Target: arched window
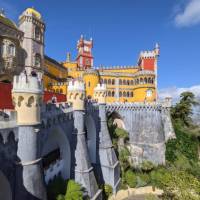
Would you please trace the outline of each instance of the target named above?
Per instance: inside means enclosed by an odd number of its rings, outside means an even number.
[[[153,77],[151,83],[154,84],[154,80]]]
[[[10,44],[8,47],[7,54],[10,56],[15,56],[15,45],[14,44]]]
[[[62,94],[63,93],[63,89],[60,89],[60,93]]]
[[[130,97],[133,97],[133,92],[130,92]]]
[[[126,97],[126,92],[124,90],[123,95],[123,97]]]
[[[59,89],[56,89],[56,93],[59,93]]]
[[[132,79],[130,82],[131,85],[134,85],[134,81]]]
[[[115,83],[115,80],[113,78],[112,80],[112,85],[116,84]]]
[[[151,83],[151,78],[149,76],[148,81],[148,83]]]
[[[127,85],[130,85],[130,81],[128,79],[127,81]]]
[[[113,90],[112,92],[112,97],[116,96],[115,95],[115,92]]]
[[[107,79],[104,79],[104,83],[107,84]]]
[[[122,92],[120,90],[119,95],[119,97],[122,97]]]
[[[100,79],[100,84],[102,84],[103,83],[103,79]]]
[[[128,91],[127,93],[127,97],[129,97],[130,96]]]
[[[122,81],[123,80],[119,79],[119,85],[122,85]]]
[[[29,97],[27,106],[29,107],[33,107],[32,106],[34,102],[34,97],[32,96],[30,97]]]
[[[111,97],[111,91],[108,91],[108,96]]]
[[[140,78],[140,84],[141,84],[145,83],[143,82],[143,78]]]
[[[147,84],[147,78],[145,76],[144,80],[144,84]]]
[[[39,67],[37,68],[41,67],[41,56],[38,54],[36,54],[35,57],[35,67]]]
[[[123,83],[123,85],[126,85],[126,80],[124,78]]]
[[[139,79],[137,79],[136,82],[136,84],[139,84]]]
[[[41,40],[41,31],[39,27],[37,25],[35,28],[35,39],[37,40]]]
[[[111,83],[111,79],[108,79],[108,85],[112,84]]]

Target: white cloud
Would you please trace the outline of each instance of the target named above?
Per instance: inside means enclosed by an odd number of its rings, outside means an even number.
[[[187,88],[180,88],[174,87],[162,89],[159,92],[159,97],[160,99],[164,99],[166,97],[173,97],[171,98],[175,101],[179,99],[181,93],[187,91],[189,91],[195,94],[195,96],[200,98],[200,85],[194,85],[196,86],[192,86]]]
[[[200,0],[189,0],[185,7],[181,10],[179,10],[175,17],[175,24],[179,27],[186,27],[198,24],[199,22],[200,24]]]

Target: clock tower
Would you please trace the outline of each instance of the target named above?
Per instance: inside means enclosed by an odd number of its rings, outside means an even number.
[[[87,69],[93,67],[93,60],[92,51],[93,45],[93,41],[92,39],[88,40],[85,40],[82,34],[81,37],[78,41],[77,44],[78,55],[76,59],[78,67],[79,68],[83,69]]]

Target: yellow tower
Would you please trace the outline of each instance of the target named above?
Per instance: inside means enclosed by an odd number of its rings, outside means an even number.
[[[99,82],[99,76],[98,71],[97,71],[93,69],[87,69],[83,74],[83,78],[86,88],[86,96],[87,98],[91,98],[92,97],[94,93],[94,89],[97,85]]]

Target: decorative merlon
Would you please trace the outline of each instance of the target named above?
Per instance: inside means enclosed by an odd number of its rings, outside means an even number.
[[[98,103],[101,104],[105,104],[106,102],[106,90],[107,92],[106,84],[97,84],[97,86],[98,87],[94,88],[94,99],[97,100]]]
[[[76,80],[74,81],[70,81],[68,87],[68,91],[72,92],[75,91],[85,91],[85,86],[83,82]]]
[[[43,86],[41,82],[37,76],[29,76],[23,73],[22,73],[18,76],[14,76],[13,87],[12,93],[32,93],[39,94],[43,92]]]
[[[94,89],[95,92],[103,92],[107,90],[106,84],[97,84],[97,87],[95,88]]]

